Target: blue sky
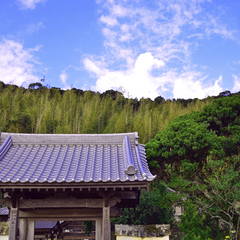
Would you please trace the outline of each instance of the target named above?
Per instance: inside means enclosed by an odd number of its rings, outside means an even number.
[[[85,90],[90,90],[102,92],[110,89],[122,91],[126,97],[149,98],[153,99],[160,95],[167,99],[172,98],[204,98],[208,96],[217,95],[222,91],[228,90],[232,92],[240,92],[240,2],[232,0],[92,0],[2,0],[0,11],[0,81],[26,87],[31,83],[37,82],[45,76],[44,85],[66,89],[74,87]]]

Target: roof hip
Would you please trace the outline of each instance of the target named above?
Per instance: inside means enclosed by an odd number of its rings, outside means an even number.
[[[12,139],[10,135],[5,139],[5,140],[1,147],[0,148],[0,160],[2,159],[7,152],[10,147],[11,147],[12,143]]]

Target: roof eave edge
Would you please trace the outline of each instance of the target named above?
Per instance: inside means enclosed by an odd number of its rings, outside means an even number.
[[[1,146],[0,149],[0,160],[2,159],[10,147],[11,147],[12,143],[12,139],[10,135],[5,139],[5,140]]]

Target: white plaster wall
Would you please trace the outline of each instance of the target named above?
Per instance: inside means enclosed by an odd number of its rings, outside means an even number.
[[[7,236],[0,236],[0,240],[8,240],[8,236],[9,238],[8,234]]]

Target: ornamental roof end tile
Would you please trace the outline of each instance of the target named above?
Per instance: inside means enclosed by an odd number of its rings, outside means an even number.
[[[12,183],[21,184],[30,184],[79,183],[95,183],[139,181],[151,181],[157,176],[153,176],[149,170],[145,152],[145,146],[138,143],[138,132],[131,133],[105,134],[29,134],[7,133],[0,133],[0,185]]]

